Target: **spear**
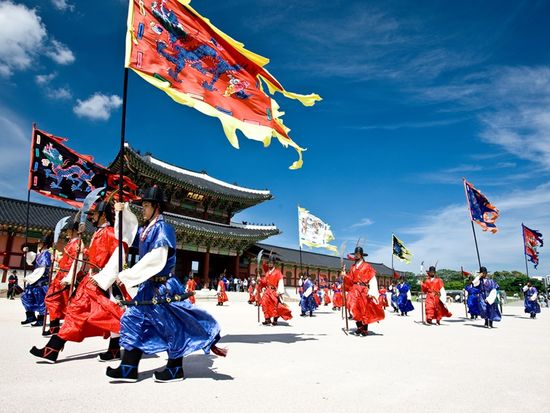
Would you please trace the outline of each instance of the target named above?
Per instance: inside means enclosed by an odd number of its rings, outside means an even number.
[[[422,277],[424,273],[424,261],[421,262],[420,278],[419,276],[420,282],[420,294],[421,310],[422,320],[422,324],[425,324],[425,317],[424,304],[424,300],[422,288]]]
[[[67,216],[57,222],[55,227],[52,247],[53,249],[53,255],[48,278],[48,285],[51,285],[53,278],[53,273],[55,265],[56,253],[56,245],[59,239],[60,234],[62,230],[66,225],[68,221],[71,217]],[[46,326],[46,322],[48,315],[48,310],[46,306],[42,328],[42,334],[46,333],[45,332]]]
[[[99,187],[90,192],[83,201],[83,205],[79,211],[80,217],[80,222],[78,234],[78,244],[76,254],[74,261],[74,265],[75,265],[71,280],[69,291],[69,297],[71,297],[73,293],[77,274],[77,267],[79,259],[82,241],[81,242],[82,235],[81,231],[81,227],[84,227],[86,222],[86,214],[90,209],[92,205],[96,202],[99,197],[101,192],[106,188],[104,187]],[[78,213],[75,217],[75,223],[78,216]]]

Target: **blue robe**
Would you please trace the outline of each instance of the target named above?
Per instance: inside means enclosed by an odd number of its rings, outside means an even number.
[[[300,305],[302,314],[315,311],[317,307],[317,306],[314,299],[314,292],[313,292],[307,297],[303,294],[300,301]],[[304,293],[309,287],[313,288],[313,284],[310,280],[306,280],[303,284],[303,289]]]
[[[38,312],[39,315],[44,315],[46,310],[45,301],[45,297],[48,289],[49,273],[52,261],[50,250],[46,249],[38,253],[35,259],[34,265],[34,269],[41,267],[46,267],[42,277],[32,285],[27,285],[21,296],[21,300],[26,312]]]
[[[471,284],[464,287],[468,294],[467,301],[468,311],[470,315],[478,316],[481,314],[480,303],[480,288],[474,286]]]
[[[480,297],[479,301],[480,307],[480,315],[483,319],[487,319],[491,321],[501,321],[501,317],[500,310],[498,304],[498,294],[496,300],[491,304],[486,303],[485,301],[493,289],[499,290],[499,285],[492,279],[485,278],[485,279],[480,280],[479,288],[480,290]]]
[[[211,348],[220,338],[220,328],[217,322],[209,313],[186,300],[167,304],[128,307],[121,319],[120,345],[127,350],[138,348],[147,354],[153,354],[167,350],[169,359],[182,357],[201,349],[208,354]],[[166,282],[156,282],[151,278],[139,285],[138,292],[134,299],[138,301],[150,300],[154,298],[161,299],[185,293],[185,287],[177,277],[173,275],[176,261],[176,238],[174,229],[160,216],[142,241],[143,227],[138,231],[139,243],[140,258],[157,247],[169,247],[168,257],[165,267],[156,275],[161,276],[170,276]]]
[[[398,307],[398,300],[397,291],[397,287],[393,287],[391,290],[391,296],[390,301],[391,299],[391,304],[392,308],[397,309]]]
[[[402,284],[398,284],[396,288],[399,292],[399,295],[397,297],[397,304],[399,309],[402,313],[406,313],[414,310],[414,306],[412,304],[411,300],[408,299],[407,294],[411,289],[407,282]]]
[[[531,301],[530,298],[535,294],[539,295],[537,289],[533,286],[526,290],[525,293],[524,303],[525,309],[525,313],[533,314],[537,314],[541,312],[540,303],[539,305],[538,300],[535,300]]]

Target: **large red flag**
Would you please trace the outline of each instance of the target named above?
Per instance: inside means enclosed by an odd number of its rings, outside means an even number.
[[[221,121],[225,134],[232,145],[238,149],[236,130],[240,130],[247,138],[264,142],[264,147],[269,145],[273,136],[283,145],[295,148],[299,155],[299,160],[293,163],[291,170],[302,166],[302,149],[288,135],[289,129],[283,125],[278,105],[263,89],[263,81],[272,95],[276,90],[290,98],[297,99],[308,107],[321,99],[317,94],[300,95],[289,92],[264,68],[269,60],[245,49],[243,45],[219,30],[190,6],[190,0],[130,0],[128,19],[128,34],[126,44],[126,66],[132,69],[148,82],[164,91],[177,102],[192,107],[209,116],[217,117]]]

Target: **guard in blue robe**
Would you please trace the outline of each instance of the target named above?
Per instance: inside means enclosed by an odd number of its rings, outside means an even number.
[[[313,311],[315,311],[317,307],[314,298],[313,288],[313,284],[309,277],[307,277],[302,286],[303,288],[303,293],[300,302],[301,312],[301,316],[305,316],[309,314],[311,318],[313,315]]]
[[[541,312],[540,304],[538,302],[538,290],[532,285],[530,281],[523,287],[524,293],[524,305],[525,307],[524,312],[530,314],[530,318],[535,319],[537,314]]]
[[[480,305],[480,288],[474,287],[472,282],[465,287],[467,294],[467,305],[469,314],[471,319],[476,319],[480,316],[481,312]]]
[[[174,273],[176,261],[176,238],[174,228],[164,220],[162,213],[164,205],[164,194],[159,187],[155,186],[146,190],[141,200],[143,207],[143,216],[148,225],[138,231],[140,261],[133,267],[119,273],[119,279],[128,287],[138,286],[137,295],[133,298],[138,304],[128,307],[121,319],[120,346],[124,349],[120,366],[114,369],[108,368],[106,374],[117,381],[136,382],[138,375],[138,365],[143,353],[152,354],[167,351],[168,360],[165,370],[154,372],[154,379],[158,382],[167,382],[183,380],[183,357],[198,350],[202,350],[207,354],[211,351],[218,355],[225,356],[226,351],[215,346],[220,338],[220,327],[215,319],[207,312],[199,307],[192,305],[189,300],[177,301],[177,297],[185,293],[185,287]],[[157,304],[140,305],[139,302],[157,302]]]
[[[411,300],[410,285],[404,281],[401,281],[396,288],[398,292],[397,300],[397,304],[402,316],[408,316],[408,312],[415,310]]]
[[[394,313],[399,311],[398,300],[398,291],[396,286],[393,283],[390,285],[389,290],[391,294],[390,299],[390,303],[393,309]]]
[[[25,258],[30,265],[34,262],[34,271],[26,277],[27,284],[24,291],[21,296],[21,300],[26,312],[26,319],[21,322],[22,326],[30,324],[34,327],[42,326],[44,322],[44,315],[46,310],[45,301],[45,297],[48,289],[49,273],[52,262],[52,258],[50,250],[52,243],[52,239],[51,235],[45,235],[42,239],[38,246],[38,255],[28,251],[25,246]],[[38,317],[34,314],[38,312]]]
[[[480,309],[480,315],[485,321],[485,328],[493,328],[493,321],[501,321],[501,313],[498,305],[497,292],[499,285],[493,279],[487,278],[488,273],[486,267],[480,267],[480,270],[473,282],[473,286],[480,288],[480,297],[479,301]]]

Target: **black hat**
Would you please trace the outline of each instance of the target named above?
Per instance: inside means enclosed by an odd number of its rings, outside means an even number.
[[[163,190],[159,186],[155,185],[148,188],[143,191],[140,199],[135,202],[139,205],[141,205],[143,201],[155,202],[164,205],[166,202],[166,198]]]
[[[73,223],[69,228],[70,230],[77,231],[79,228],[79,222],[73,222]]]
[[[53,242],[53,238],[51,233],[47,233],[49,234],[44,235],[41,240],[41,243],[47,245],[47,246],[51,246],[52,242]]]
[[[487,268],[483,266],[481,268],[480,266],[479,273],[486,273],[484,274],[488,273]]]
[[[97,200],[90,208],[87,212],[87,214],[92,214],[96,212],[100,213],[108,211],[112,211],[111,205],[109,203],[102,200]]]
[[[277,258],[275,254],[270,254],[268,258],[269,261],[275,263],[277,262]]]
[[[436,272],[436,267],[434,266],[430,266],[428,270],[428,272]]]
[[[364,257],[364,256],[368,256],[368,254],[364,252],[363,248],[359,246],[357,246],[354,251],[354,254],[359,254]]]

